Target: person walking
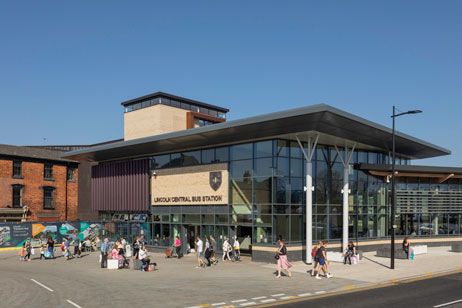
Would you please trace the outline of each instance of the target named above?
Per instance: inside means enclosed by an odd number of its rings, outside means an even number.
[[[181,241],[178,235],[176,235],[175,240],[175,248],[176,254],[178,259],[182,257],[181,248]]]
[[[356,248],[353,242],[351,241],[349,241],[346,250],[345,248],[344,257],[344,264],[345,266],[348,259],[350,266],[352,264],[351,259],[351,258],[356,256]]]
[[[293,265],[288,261],[287,256],[287,249],[285,245],[285,242],[282,238],[280,241],[279,239],[279,247],[277,251],[276,257],[277,261],[277,271],[278,273],[277,278],[281,278],[281,271],[283,270],[287,271],[289,277],[293,276],[289,269]]]
[[[101,251],[101,268],[105,268],[107,265],[107,259],[109,251],[109,239],[107,238],[105,238],[103,244],[102,242]]]
[[[414,258],[414,254],[413,250],[410,245],[410,242],[407,236],[403,240],[402,246],[403,250],[404,251],[406,255],[406,259],[411,260],[415,259]]]
[[[327,278],[331,278],[333,277],[329,272],[328,274],[327,266],[330,262],[327,258],[327,253],[326,251],[328,242],[326,241],[322,241],[323,245],[318,249],[316,256],[318,258],[320,267],[316,275],[316,279],[322,279],[319,275],[319,274],[322,270]]]
[[[211,266],[211,262],[210,257],[211,259],[210,241],[208,237],[206,237],[205,240],[205,249],[204,256],[207,261],[207,266]]]
[[[198,268],[205,267],[205,263],[202,259],[203,249],[203,243],[199,235],[197,236],[197,240],[195,244],[196,245],[197,259],[197,264],[199,264],[195,267]]]
[[[215,254],[217,243],[214,237],[215,236],[210,236],[210,242],[211,258],[212,264],[216,265],[218,262],[219,261],[215,258]]]
[[[72,244],[73,244],[74,250],[74,255],[73,253],[74,258],[76,255],[78,259],[79,258],[81,257],[80,240],[78,237],[78,233],[75,233],[74,236]]]
[[[63,253],[66,260],[69,260],[71,258],[70,251],[70,242],[68,238],[64,238],[63,247],[64,248]]]
[[[230,261],[231,259],[229,255],[229,254],[231,250],[231,246],[229,242],[229,236],[228,239],[227,237],[223,243],[222,249],[223,251],[223,260],[224,262],[226,257]]]
[[[54,250],[54,241],[52,237],[50,236],[48,237],[47,246],[48,251],[50,254],[50,258],[51,258],[55,259]]]
[[[315,275],[316,270],[319,264],[319,260],[318,257],[317,252],[323,244],[322,241],[318,241],[318,244],[314,247],[312,251],[313,263],[313,268],[311,274],[312,277],[316,276]]]
[[[31,246],[30,239],[26,239],[28,240],[24,243],[24,248],[25,252],[24,261],[31,261],[31,250],[32,250]]]
[[[240,259],[240,247],[239,240],[236,236],[235,239],[233,246],[233,249],[234,253],[233,262],[235,261],[239,261]]]

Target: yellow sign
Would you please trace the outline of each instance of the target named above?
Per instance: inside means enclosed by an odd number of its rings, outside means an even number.
[[[228,185],[228,168],[227,163],[214,164],[156,170],[152,175],[151,180],[151,187],[152,205],[209,205],[228,204],[228,193],[229,189]]]

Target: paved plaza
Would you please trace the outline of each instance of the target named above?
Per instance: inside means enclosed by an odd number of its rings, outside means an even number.
[[[139,307],[147,305],[151,307],[243,307],[266,304],[272,304],[302,297],[306,298],[343,290],[357,290],[358,288],[397,281],[412,277],[422,277],[444,272],[462,270],[462,254],[449,252],[450,247],[428,248],[428,255],[417,256],[414,261],[396,260],[396,269],[392,271],[388,269],[389,259],[374,257],[375,253],[365,253],[359,265],[345,265],[333,262],[329,268],[335,278],[318,280],[311,278],[307,272],[311,268],[299,261],[293,264],[293,277],[284,277],[277,279],[275,274],[276,264],[255,263],[246,258],[239,262],[221,262],[215,267],[196,269],[194,255],[189,255],[182,259],[166,259],[164,255],[151,253],[151,259],[159,265],[155,272],[142,272],[129,269],[117,270],[101,269],[98,263],[99,253],[85,253],[83,258],[66,261],[61,257],[54,260],[44,260],[34,259],[30,262],[19,262],[16,251],[0,251],[0,271],[3,285],[0,292],[0,307],[17,308],[26,306],[37,307],[83,307]]]

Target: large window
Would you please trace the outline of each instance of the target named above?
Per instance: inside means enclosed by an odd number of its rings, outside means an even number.
[[[22,178],[22,162],[20,161],[13,161],[13,177],[16,178]]]
[[[45,164],[44,167],[44,179],[47,180],[53,180],[53,165],[49,164]]]
[[[44,209],[54,209],[54,207],[53,192],[55,188],[51,187],[45,187],[43,188],[44,198],[43,205]]]

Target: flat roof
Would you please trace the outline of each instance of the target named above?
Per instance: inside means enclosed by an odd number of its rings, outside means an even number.
[[[174,100],[181,101],[196,105],[200,107],[203,107],[216,110],[222,112],[226,113],[229,112],[229,109],[213,105],[198,101],[174,95],[159,91],[154,93],[143,96],[126,101],[122,102],[121,105],[125,107],[126,106],[131,105],[138,102],[144,101],[148,99],[154,99],[152,98],[162,97]]]
[[[77,160],[100,161],[118,160],[181,151],[231,144],[247,142],[284,136],[293,139],[297,135],[305,141],[309,136],[314,137],[319,133],[321,137],[319,143],[342,146],[357,143],[357,148],[390,152],[392,148],[392,129],[346,112],[325,104],[320,104],[237,120],[159,135],[120,142],[65,153],[61,156]],[[451,154],[451,151],[422,140],[397,131],[396,136],[396,154],[413,159],[419,159]]]

